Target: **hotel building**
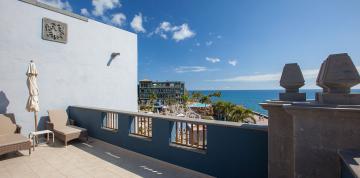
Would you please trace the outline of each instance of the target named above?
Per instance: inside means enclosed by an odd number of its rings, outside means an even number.
[[[157,96],[157,100],[161,101],[162,103],[166,103],[166,101],[175,99],[176,102],[181,102],[185,91],[185,86],[184,82],[178,81],[167,81],[161,82],[144,79],[144,80],[139,81],[138,90],[139,103],[142,104],[149,102],[151,94],[155,94]]]

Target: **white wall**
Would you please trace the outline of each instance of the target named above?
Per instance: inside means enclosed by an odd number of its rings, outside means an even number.
[[[57,108],[65,109],[70,105],[81,105],[133,111],[137,111],[137,35],[93,20],[87,22],[38,7],[16,0],[0,0],[0,90],[5,96],[0,93],[0,107],[5,108],[7,113],[15,113],[17,121],[23,128],[23,135],[34,129],[33,114],[25,111],[26,102],[28,97],[25,73],[30,60],[34,60],[39,72],[38,81],[40,96],[40,116],[47,116],[47,110]],[[68,40],[66,44],[42,40],[41,35],[43,17],[67,23],[68,27]],[[106,66],[112,52],[122,53],[112,61],[111,66]],[[6,107],[6,97],[9,103]]]

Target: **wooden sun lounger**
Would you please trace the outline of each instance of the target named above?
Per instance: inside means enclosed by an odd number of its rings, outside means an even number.
[[[86,138],[88,141],[88,136],[86,128],[82,128],[74,126],[73,121],[69,119],[67,114],[66,111],[62,110],[48,110],[49,118],[50,121],[46,124],[48,129],[54,132],[55,133],[55,137],[63,141],[64,141],[65,146],[67,146],[67,142],[75,139],[82,138]]]
[[[29,139],[19,133],[22,131],[20,126],[16,124],[14,114],[0,114],[0,155],[16,151],[23,150],[29,150],[29,156],[31,153],[31,143]]]

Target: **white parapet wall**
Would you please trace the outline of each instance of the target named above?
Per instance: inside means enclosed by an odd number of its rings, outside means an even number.
[[[34,115],[25,110],[28,94],[25,74],[30,60],[34,60],[39,72],[38,78],[40,107],[39,115],[41,119],[39,127],[43,127],[42,122],[47,115],[47,109],[65,109],[70,105],[82,105],[132,111],[137,111],[137,35],[93,20],[83,20],[17,0],[0,0],[0,7],[0,113],[14,113],[17,121],[23,128],[22,134],[26,135],[34,129]],[[42,18],[47,18],[67,24],[68,30],[67,43],[48,41],[42,39]],[[112,62],[107,66],[112,53],[121,53]]]

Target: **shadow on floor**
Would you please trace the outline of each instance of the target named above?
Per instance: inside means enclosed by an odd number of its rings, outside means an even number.
[[[45,162],[54,162],[54,158],[49,157],[49,161],[47,157],[38,157],[44,153],[41,152],[46,150],[45,154],[63,154],[67,152],[74,154],[78,154],[78,150],[85,153],[83,156],[87,159],[95,156],[100,162],[102,166],[107,165],[102,163],[102,161],[114,165],[115,171],[124,172],[124,175],[129,175],[142,177],[159,178],[168,177],[175,178],[179,177],[184,178],[209,177],[208,175],[187,169],[165,162],[134,152],[127,150],[93,138],[89,138],[89,141],[85,142],[78,140],[71,141],[67,147],[65,147],[63,142],[55,139],[55,144],[51,143],[52,138],[48,144],[46,144],[46,139],[40,139],[40,144],[35,149],[30,156],[21,152],[15,152],[3,155],[0,156],[0,161],[5,161],[5,162],[23,159],[28,160],[26,157],[37,159],[40,158]],[[74,162],[68,164],[74,164]]]
[[[5,160],[19,157],[23,156],[27,156],[29,155],[25,155],[20,152],[16,151],[16,152],[7,153],[7,154],[0,155],[0,161],[1,161]]]
[[[184,178],[189,177],[208,177],[210,176],[201,173],[190,170],[165,162],[134,152],[118,147],[96,139],[91,138],[88,142],[75,142],[71,143],[72,145],[105,161],[106,161],[142,177],[152,177],[156,178],[163,177],[180,177]]]

